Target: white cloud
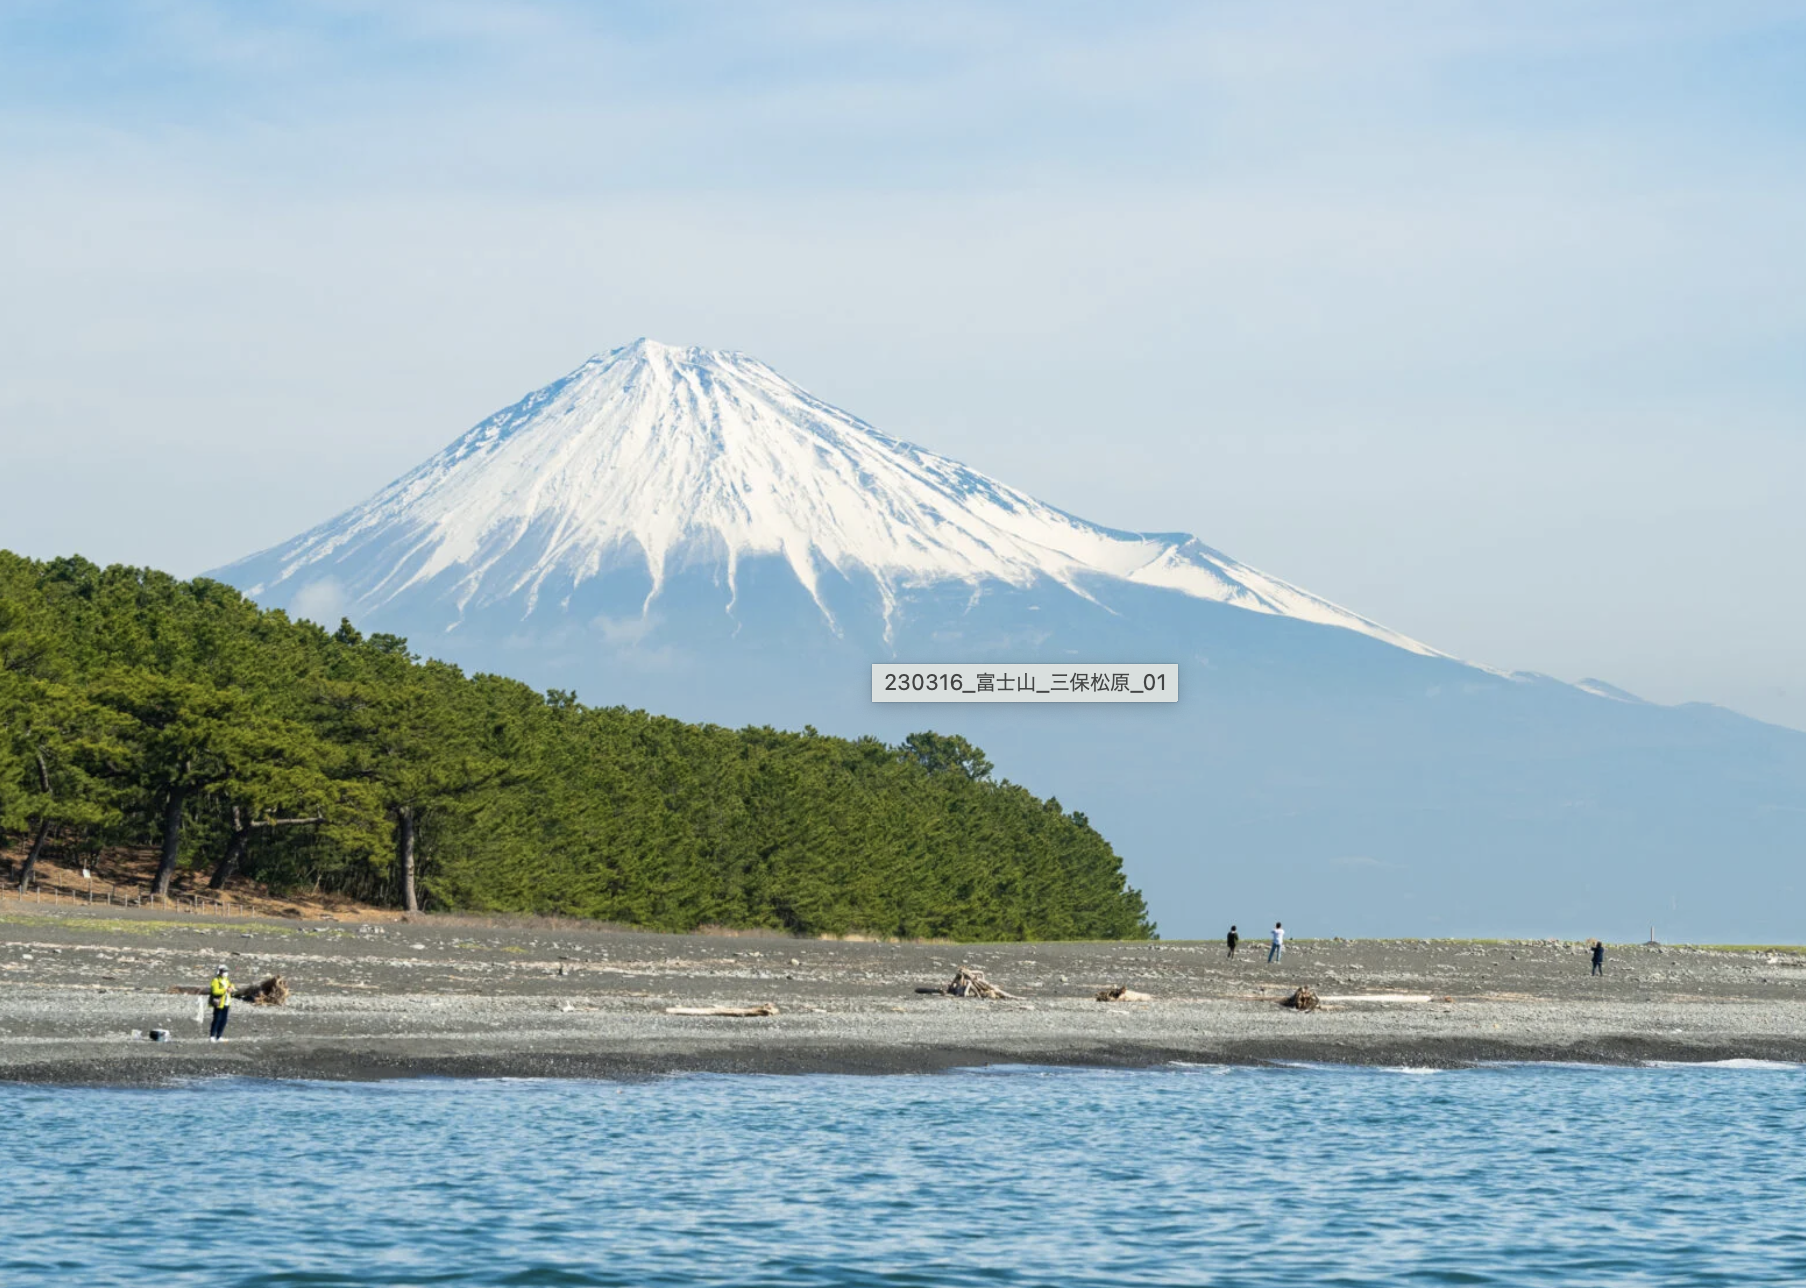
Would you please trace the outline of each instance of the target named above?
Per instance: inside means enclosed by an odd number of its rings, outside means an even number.
[[[329,576],[312,581],[296,592],[289,605],[289,615],[295,619],[311,621],[329,630],[336,629],[345,614],[348,601],[343,588],[338,579]]]

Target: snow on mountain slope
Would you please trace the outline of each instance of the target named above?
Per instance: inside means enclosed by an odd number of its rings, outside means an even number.
[[[263,580],[247,590],[259,599],[330,575],[363,552],[381,551],[382,565],[352,584],[353,609],[375,609],[430,581],[449,578],[458,612],[520,598],[525,614],[536,610],[545,587],[568,588],[642,560],[652,579],[649,607],[674,571],[697,564],[724,565],[731,607],[739,562],[754,555],[781,557],[834,624],[817,586],[825,570],[870,576],[879,589],[888,626],[900,594],[951,581],[981,590],[988,579],[1022,588],[1044,577],[1086,598],[1097,578],[1114,578],[1248,609],[1353,630],[1419,654],[1441,656],[1426,646],[1217,552],[1188,535],[1117,531],[1078,519],[958,463],[893,438],[810,395],[763,364],[740,353],[669,346],[643,339],[598,357],[487,420],[360,506],[252,560]]]

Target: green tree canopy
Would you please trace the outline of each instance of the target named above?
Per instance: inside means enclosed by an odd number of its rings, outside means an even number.
[[[278,887],[317,887],[402,907],[562,913],[673,931],[709,925],[944,938],[1144,938],[1154,930],[1109,843],[1080,815],[1008,781],[964,738],[924,730],[896,745],[772,729],[692,725],[624,708],[587,708],[569,692],[538,693],[518,682],[415,657],[401,638],[290,621],[217,583],[68,559],[39,562],[0,552],[0,831],[34,854],[56,830],[83,844],[155,847],[160,890],[189,870],[222,884],[239,870]]]

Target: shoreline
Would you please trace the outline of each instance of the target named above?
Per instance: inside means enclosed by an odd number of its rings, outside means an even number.
[[[0,1082],[40,1086],[157,1086],[216,1076],[337,1081],[486,1077],[641,1079],[691,1073],[888,1075],[1005,1065],[1117,1068],[1277,1062],[1431,1068],[1527,1062],[1615,1065],[1753,1060],[1806,1063],[1806,955],[1665,946],[1610,949],[1605,977],[1592,978],[1581,946],[1540,941],[1295,941],[1276,965],[1258,952],[1229,961],[1219,943],[906,944],[739,935],[664,935],[564,925],[484,925],[447,917],[376,925],[118,916],[116,912],[0,917]],[[287,1006],[235,1005],[226,1045],[205,1043],[197,998],[169,991],[202,984],[223,959],[239,984],[281,973],[293,992]],[[958,966],[974,966],[1015,997],[1011,1000],[958,999],[916,991],[947,983]],[[756,1019],[670,1015],[668,1007],[776,1005],[777,1014]],[[1320,1010],[1300,1014],[1277,1003],[1301,983],[1324,998]],[[1146,1001],[1096,1002],[1096,991],[1121,984],[1149,995]],[[130,1038],[155,1027],[171,1030],[168,1043]]]
[[[0,1071],[0,1085],[97,1089],[175,1089],[208,1079],[231,1078],[280,1083],[382,1083],[445,1080],[546,1080],[636,1082],[695,1075],[896,1077],[939,1075],[979,1069],[1128,1070],[1192,1067],[1454,1070],[1531,1065],[1580,1068],[1723,1067],[1729,1062],[1806,1067],[1806,1044],[1785,1043],[1755,1051],[1743,1043],[1721,1048],[1623,1041],[1536,1050],[1495,1044],[1431,1043],[1351,1049],[1343,1044],[1303,1042],[1206,1051],[1121,1048],[1109,1051],[1049,1052],[1038,1058],[973,1048],[900,1049],[886,1046],[840,1049],[778,1043],[757,1050],[725,1049],[679,1053],[502,1052],[435,1055],[418,1052],[332,1051],[175,1055],[153,1061],[88,1054],[10,1062]]]

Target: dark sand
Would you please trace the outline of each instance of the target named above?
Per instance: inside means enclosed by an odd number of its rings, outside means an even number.
[[[230,919],[0,903],[0,1081],[138,1085],[213,1075],[337,1079],[449,1076],[647,1077],[685,1071],[894,1073],[999,1063],[1110,1065],[1293,1060],[1430,1067],[1486,1061],[1806,1060],[1806,954],[1613,946],[1604,979],[1592,979],[1583,946],[1543,942],[1299,941],[1273,966],[1258,942],[1231,963],[1219,943],[966,945],[817,941],[768,936],[657,935],[542,923],[499,924],[433,917],[384,925]],[[167,991],[204,985],[222,959],[240,984],[280,972],[294,991],[286,1007],[235,1006],[226,1044],[207,1043],[198,998]],[[915,988],[943,984],[960,964],[977,967],[1022,1001],[984,1001],[917,995]],[[666,1006],[775,1003],[777,1017],[741,1019],[668,1016]],[[1301,983],[1323,996],[1323,1009],[1300,1015],[1276,1003]],[[1095,992],[1118,983],[1153,995],[1151,1002],[1097,1003]],[[131,1036],[155,1027],[172,1031],[167,1044]]]

